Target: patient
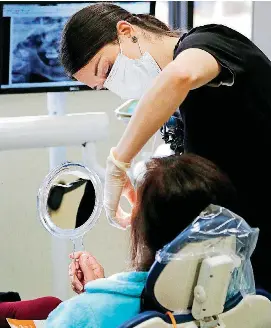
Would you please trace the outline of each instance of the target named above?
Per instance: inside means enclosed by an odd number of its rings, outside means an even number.
[[[48,317],[49,313],[57,307],[61,302],[61,300],[55,297],[47,296],[49,297],[42,297],[37,299],[31,300],[24,300],[6,301],[0,302],[0,328],[9,327],[6,321],[6,318],[22,320],[32,319],[33,320],[44,320]]]
[[[148,271],[155,260],[155,253],[172,240],[183,230],[211,203],[223,206],[233,211],[237,210],[236,206],[237,202],[234,189],[227,177],[212,163],[195,155],[185,154],[185,155],[151,159],[147,164],[147,169],[143,179],[138,183],[136,195],[129,184],[124,192],[134,204],[131,227],[131,252],[130,271],[117,274],[105,279],[102,268],[93,256],[85,252],[75,253],[76,265],[70,264],[70,272],[73,288],[79,295],[63,303],[51,313],[47,321],[47,328],[57,327],[112,328],[117,327],[140,312],[140,298],[147,276]]]

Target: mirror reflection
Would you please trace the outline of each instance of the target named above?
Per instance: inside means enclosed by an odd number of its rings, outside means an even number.
[[[54,180],[50,189],[47,204],[48,213],[53,223],[58,227],[62,229],[73,229],[78,228],[84,224],[90,217],[93,211],[95,204],[95,190],[92,181],[81,177],[75,173],[68,173],[64,172],[61,176],[59,176]]]

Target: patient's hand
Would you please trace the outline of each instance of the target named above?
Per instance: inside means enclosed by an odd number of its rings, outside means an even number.
[[[100,278],[104,278],[104,269],[90,253],[86,252],[77,252],[69,256],[73,260],[69,267],[69,274],[73,291],[79,294],[84,291],[84,286],[90,281],[95,280]]]

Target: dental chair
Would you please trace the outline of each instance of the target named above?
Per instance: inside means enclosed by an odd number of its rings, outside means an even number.
[[[118,328],[167,328],[171,327],[190,328],[271,328],[271,295],[264,291],[256,291],[250,258],[255,248],[259,233],[258,229],[253,229],[241,218],[225,208],[211,205],[184,231],[172,242],[166,246],[157,255],[156,260],[150,271],[142,296],[141,308],[142,313]]]

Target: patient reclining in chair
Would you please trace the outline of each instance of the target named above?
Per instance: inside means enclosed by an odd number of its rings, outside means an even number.
[[[211,204],[218,205],[238,213],[238,202],[233,186],[227,177],[212,163],[196,155],[185,154],[181,156],[171,156],[163,158],[153,158],[146,165],[146,171],[143,178],[138,182],[136,192],[128,185],[124,192],[134,204],[131,225],[130,238],[131,250],[129,271],[117,274],[104,279],[103,269],[91,254],[84,252],[79,252],[75,254],[77,260],[75,268],[74,261],[70,266],[70,274],[73,288],[79,295],[69,300],[64,302],[53,311],[47,320],[46,327],[51,328],[56,327],[75,328],[113,328],[119,326],[139,313],[141,309],[141,296],[150,269],[157,258],[157,253],[176,238],[187,226],[191,227],[191,223]],[[255,231],[254,245],[251,245],[247,263],[250,264],[249,258],[254,249],[257,238],[257,228]],[[244,220],[239,217],[240,222],[250,229]],[[231,285],[231,292],[237,288]],[[193,224],[193,229],[197,229],[197,224]],[[253,286],[253,282],[244,288]]]

